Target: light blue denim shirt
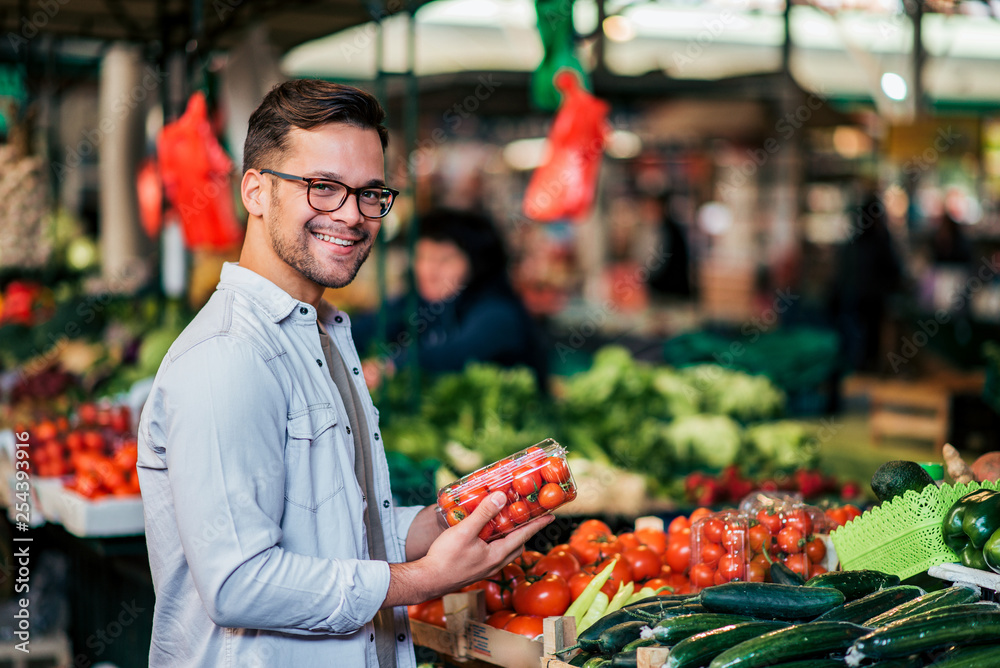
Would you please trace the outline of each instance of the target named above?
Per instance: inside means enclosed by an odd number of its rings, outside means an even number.
[[[374,503],[383,525],[389,561],[405,561],[405,538],[419,507],[394,508],[376,411],[368,395],[347,316],[323,301],[319,313],[259,275],[232,262],[223,268],[217,291],[170,348],[158,372],[140,420],[138,471],[144,505],[147,544],[156,597],[150,657],[150,666],[258,667],[377,666],[372,620],[389,590],[388,563],[369,559],[364,518],[366,503]],[[371,436],[377,499],[366,499],[355,475],[353,441],[343,403],[326,367],[317,328],[319,316],[352,373],[363,401]],[[415,663],[405,606],[395,609],[397,667],[413,668]]]

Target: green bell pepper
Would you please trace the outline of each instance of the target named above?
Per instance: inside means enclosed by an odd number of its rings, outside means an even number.
[[[971,545],[978,549],[982,549],[986,542],[995,531],[1000,528],[1000,492],[989,490],[977,490],[985,493],[978,497],[969,501],[962,520],[963,530],[968,537]]]
[[[990,570],[985,558],[983,550],[976,549],[972,544],[968,544],[960,553],[960,562],[965,566],[981,570]]]
[[[942,529],[944,542],[957,554],[961,553],[970,540],[964,529],[964,521],[968,508],[995,493],[991,490],[985,489],[979,489],[964,496],[954,503],[947,513],[943,522]]]
[[[984,546],[983,551],[984,560],[989,568],[995,572],[1000,573],[1000,529],[997,529],[990,537]]]

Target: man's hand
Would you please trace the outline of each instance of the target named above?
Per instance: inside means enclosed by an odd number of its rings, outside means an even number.
[[[482,501],[475,511],[456,525],[445,530],[430,546],[425,556],[417,561],[401,564],[390,564],[390,585],[383,607],[414,604],[446,594],[489,576],[521,554],[527,541],[536,533],[555,519],[550,515],[538,518],[518,528],[503,538],[487,543],[478,537],[484,526],[506,505],[506,494],[495,492]]]

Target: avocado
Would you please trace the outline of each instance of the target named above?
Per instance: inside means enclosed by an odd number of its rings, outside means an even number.
[[[915,462],[909,461],[895,460],[887,462],[878,468],[871,478],[871,488],[880,502],[887,502],[909,490],[915,490],[918,494],[928,485],[935,484],[933,480],[921,466]]]

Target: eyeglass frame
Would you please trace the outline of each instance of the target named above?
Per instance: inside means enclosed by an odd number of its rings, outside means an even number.
[[[311,208],[320,213],[330,213],[338,210],[343,207],[349,197],[355,195],[356,205],[360,214],[365,217],[379,219],[387,216],[401,191],[385,186],[369,186],[354,188],[334,179],[318,177],[303,177],[279,172],[269,169],[259,169],[260,173],[273,175],[285,180],[301,181],[307,183],[307,202]],[[343,201],[335,209],[323,210],[312,205],[309,195],[313,183],[318,181],[329,182],[342,186],[346,191]],[[391,193],[392,198],[386,211],[377,216],[372,216],[362,211],[360,207],[360,200],[359,195],[363,190],[379,189]]]

